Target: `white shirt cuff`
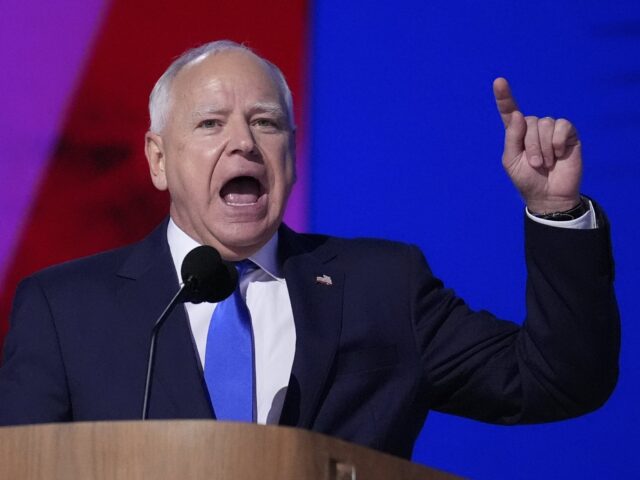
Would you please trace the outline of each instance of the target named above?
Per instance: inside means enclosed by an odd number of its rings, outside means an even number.
[[[597,228],[597,224],[595,212],[592,202],[588,199],[589,205],[589,211],[580,217],[572,220],[562,221],[548,220],[533,216],[529,211],[527,207],[525,210],[528,217],[535,222],[554,227],[576,229],[593,229]]]

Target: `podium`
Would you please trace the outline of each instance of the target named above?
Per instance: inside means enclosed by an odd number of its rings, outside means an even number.
[[[120,479],[255,480],[438,480],[461,478],[389,455],[323,435],[293,428],[201,420],[173,421],[133,421],[51,424],[0,428],[0,478],[16,480],[47,479],[80,479],[85,480]]]

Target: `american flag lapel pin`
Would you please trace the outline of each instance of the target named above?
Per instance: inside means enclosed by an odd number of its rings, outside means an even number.
[[[315,280],[317,284],[328,286],[332,286],[332,280],[330,276],[326,275],[321,275],[323,276],[316,276]]]

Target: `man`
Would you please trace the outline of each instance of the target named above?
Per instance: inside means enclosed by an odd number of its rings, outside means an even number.
[[[139,244],[48,269],[23,281],[17,294],[0,377],[0,424],[138,418],[142,401],[150,327],[179,286],[181,261],[195,245],[213,245],[227,261],[251,260],[255,268],[241,279],[240,290],[251,317],[254,385],[250,385],[255,421],[308,428],[409,458],[429,408],[502,424],[549,421],[582,414],[600,406],[611,393],[617,379],[618,317],[612,284],[613,270],[606,219],[590,201],[580,196],[581,146],[574,128],[568,121],[522,116],[504,79],[495,80],[494,91],[506,131],[503,165],[527,204],[526,251],[528,270],[527,319],[522,328],[482,312],[473,312],[432,275],[421,253],[413,246],[378,240],[350,240],[294,233],[280,222],[294,181],[294,124],[291,96],[278,68],[233,42],[214,42],[187,53],[174,62],[156,84],[150,99],[151,126],[145,147],[154,186],[171,193],[170,219]],[[235,351],[225,351],[216,335],[216,312],[224,302],[216,306],[206,303],[175,310],[160,332],[150,403],[150,418],[211,418],[222,409],[217,374],[207,373]]]

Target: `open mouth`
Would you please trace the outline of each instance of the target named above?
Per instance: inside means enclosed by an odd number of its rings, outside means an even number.
[[[260,197],[265,193],[263,186],[258,179],[250,176],[239,176],[233,178],[226,182],[220,191],[220,196],[227,205],[232,206],[248,206],[255,205]]]

